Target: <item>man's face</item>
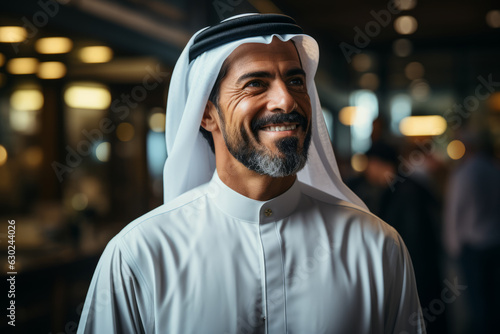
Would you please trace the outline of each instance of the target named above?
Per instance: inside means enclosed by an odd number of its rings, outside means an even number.
[[[292,42],[283,42],[275,38],[271,44],[242,44],[227,59],[228,71],[221,83],[218,103],[222,134],[229,152],[246,167],[260,174],[276,177],[282,177],[295,174],[304,167],[311,138],[311,106],[309,96],[307,92],[305,75],[296,49]]]

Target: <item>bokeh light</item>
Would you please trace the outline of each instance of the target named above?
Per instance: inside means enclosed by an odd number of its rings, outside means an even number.
[[[116,132],[117,137],[120,141],[125,142],[129,141],[134,138],[135,130],[132,124],[125,122],[118,124],[116,131]]]
[[[359,72],[364,72],[369,70],[372,66],[372,60],[370,56],[366,54],[361,53],[354,56],[352,61],[352,65],[355,70]]]
[[[0,145],[0,166],[4,165],[6,163],[8,158],[8,154],[6,148],[2,145]]]
[[[112,59],[113,55],[112,49],[106,46],[90,46],[84,47],[79,51],[79,57],[82,62],[87,63],[103,63],[108,62]]]
[[[109,142],[103,142],[99,144],[98,144],[95,150],[95,155],[98,160],[102,162],[106,162],[109,161],[111,146]]]
[[[454,160],[456,160],[461,159],[464,155],[466,151],[465,145],[459,140],[453,140],[448,144],[447,149],[447,153],[450,158]]]
[[[417,3],[417,0],[398,0],[394,2],[394,3],[397,9],[402,10],[409,10],[414,9]]]
[[[108,89],[102,85],[98,84],[74,84],[67,88],[64,94],[64,99],[67,105],[72,108],[91,109],[102,110],[106,109],[110,106],[111,102],[111,95]]]
[[[405,70],[404,68],[405,76],[410,80],[414,80],[419,79],[423,77],[425,72],[424,66],[421,63],[417,62],[410,62],[410,63],[406,65]]]
[[[409,40],[405,38],[400,38],[402,39],[398,39],[393,42],[393,51],[396,56],[401,57],[405,57],[409,56],[412,52],[413,50],[413,46],[410,40]]]
[[[31,111],[39,110],[43,107],[44,101],[44,97],[41,91],[37,89],[18,89],[13,92],[10,98],[10,104],[12,108],[16,110]]]
[[[351,159],[351,165],[354,171],[355,170],[357,172],[362,172],[366,169],[368,162],[367,156],[364,154],[357,153],[353,155]]]
[[[47,38],[42,38],[36,41],[35,48],[38,53],[45,54],[58,54],[67,53],[72,50],[73,43],[71,39],[64,37],[45,37]]]
[[[417,30],[418,26],[417,20],[412,16],[408,15],[404,15],[397,18],[394,22],[394,27],[395,29],[399,34],[406,35],[412,34]]]
[[[156,112],[151,115],[149,119],[149,125],[150,129],[154,132],[164,132],[165,130],[165,125],[166,117],[164,113]]]
[[[85,194],[81,193],[78,193],[72,196],[71,204],[74,210],[81,211],[87,208],[88,204],[88,198]]]
[[[38,61],[36,58],[28,57],[22,58],[16,58],[10,59],[7,63],[7,71],[12,74],[19,75],[29,74],[33,74],[37,72],[38,65]]]
[[[38,77],[42,79],[58,79],[64,77],[66,73],[66,66],[61,62],[57,62],[53,61],[55,62],[46,62],[40,63],[37,74]]]
[[[486,21],[488,25],[492,28],[500,28],[500,10],[490,10],[486,15]]]
[[[360,77],[359,81],[359,85],[361,88],[368,89],[374,91],[379,87],[379,79],[377,75],[373,73],[365,73]]]
[[[4,27],[0,27],[0,42],[5,43],[19,43],[24,41],[27,37],[27,31],[24,27],[16,26],[2,26]]]
[[[436,115],[430,115],[426,116],[410,116],[403,119],[400,123],[399,127],[402,134],[406,136],[436,136],[441,134],[445,132],[447,127],[446,120],[442,116]]]

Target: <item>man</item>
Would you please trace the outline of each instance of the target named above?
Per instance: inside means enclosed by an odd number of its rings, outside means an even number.
[[[234,18],[200,32],[191,39],[176,65],[171,81],[167,109],[167,147],[169,154],[165,168],[165,204],[130,224],[111,241],[103,254],[91,284],[80,322],[79,333],[422,333],[424,329],[411,263],[404,244],[394,230],[364,209],[363,203],[349,191],[340,179],[327,133],[313,79],[318,61],[317,43],[303,32],[290,17],[279,15],[247,15]]]

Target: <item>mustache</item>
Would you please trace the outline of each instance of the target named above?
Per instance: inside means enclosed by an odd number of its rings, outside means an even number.
[[[286,114],[280,113],[267,116],[252,121],[251,126],[253,132],[255,133],[259,130],[264,126],[275,125],[273,124],[290,123],[297,123],[301,126],[304,131],[306,131],[308,124],[306,117],[300,114],[296,110]]]

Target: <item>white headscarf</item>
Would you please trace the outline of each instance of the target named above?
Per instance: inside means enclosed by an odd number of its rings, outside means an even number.
[[[164,169],[164,199],[165,203],[187,191],[207,182],[212,178],[215,168],[215,157],[208,144],[199,131],[201,121],[210,93],[225,59],[239,46],[246,43],[259,43],[270,44],[275,36],[283,41],[293,40],[298,51],[303,68],[306,73],[307,87],[312,109],[312,138],[306,165],[297,175],[300,181],[336,197],[366,209],[365,204],[342,182],[327,130],[314,80],[319,58],[319,51],[317,43],[312,37],[304,34],[291,34],[250,37],[228,43],[205,52],[189,63],[189,50],[193,43],[195,36],[205,29],[201,29],[191,38],[176,64],[172,75],[169,89],[166,116],[166,143],[168,155]],[[228,19],[233,19],[242,15]]]

